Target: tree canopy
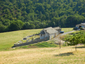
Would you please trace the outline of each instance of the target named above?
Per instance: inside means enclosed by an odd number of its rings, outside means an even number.
[[[7,29],[11,29],[8,27],[10,26],[12,22],[19,20],[20,20],[25,24],[23,28],[21,29],[27,29],[30,28],[28,29],[37,28],[43,28],[51,26],[54,27],[58,26],[63,27],[73,27],[77,24],[83,22],[85,22],[85,0],[0,0],[0,21],[4,27],[5,26]],[[28,28],[27,27],[26,25],[25,27],[26,24],[29,25]],[[2,31],[4,30],[0,30],[0,32]]]

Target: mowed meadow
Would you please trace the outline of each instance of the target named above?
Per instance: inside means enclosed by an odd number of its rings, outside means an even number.
[[[27,30],[21,30],[8,32],[0,33],[0,51],[7,50],[11,50],[11,48],[14,44],[15,43],[21,40],[23,40],[21,39],[27,36],[32,35],[37,33],[41,33],[39,32],[43,29],[29,29]],[[62,31],[66,32],[71,31],[72,31],[72,28],[62,28]]]
[[[9,32],[0,33],[0,50],[3,50],[1,51],[6,50],[12,49],[11,48],[14,44],[15,43],[23,39],[24,37],[35,34],[40,32],[42,29],[34,29],[30,30],[22,30]]]

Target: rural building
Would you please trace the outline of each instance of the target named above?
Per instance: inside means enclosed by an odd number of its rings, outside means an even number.
[[[47,27],[49,28],[44,28],[39,34],[31,35],[24,38],[23,37],[23,40],[17,41],[19,42],[15,43],[13,47],[21,46],[26,45],[33,44],[39,42],[46,41],[51,39],[55,37],[60,33],[61,29],[60,27],[56,27],[52,28],[53,27]],[[35,39],[33,39],[33,35],[34,36],[37,35],[39,36],[40,34],[40,39],[39,37]],[[25,40],[27,41],[25,42],[22,41]],[[30,38],[31,36],[32,40]]]
[[[61,30],[59,27],[51,28],[53,27],[49,27],[44,29],[40,32],[40,39],[42,39],[46,38],[51,39],[57,36]]]
[[[85,28],[85,23],[80,23],[82,24],[77,24],[76,27],[80,28],[81,27]]]
[[[54,27],[55,30],[59,32],[57,33],[60,33],[61,29],[60,27]]]

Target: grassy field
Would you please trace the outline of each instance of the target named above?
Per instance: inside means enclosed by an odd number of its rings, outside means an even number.
[[[0,33],[0,64],[85,64],[85,46],[78,46],[77,50],[76,52],[74,46],[70,46],[62,47],[60,50],[59,47],[52,47],[46,48],[47,46],[44,48],[35,48],[23,49],[22,47],[18,49],[18,48],[13,50],[13,49],[10,48],[14,45],[14,43],[20,40],[24,37],[28,36],[29,35],[35,34],[40,32],[42,29],[35,29],[31,30],[23,30],[10,32]],[[61,29],[65,32],[72,31],[72,28],[63,28]],[[45,44],[48,44],[46,43],[42,42]],[[36,46],[40,46],[39,44]],[[11,51],[8,51],[9,49]],[[7,51],[5,51],[6,49]]]
[[[0,64],[85,64],[85,47],[82,46],[77,49],[77,51],[75,51],[74,46],[70,46],[68,47],[62,47],[60,50],[58,47],[50,48],[36,48],[26,49],[22,49],[11,51],[1,51],[0,54]]]
[[[11,48],[14,44],[15,43],[19,41],[20,40],[22,40],[22,38],[26,37],[26,36],[38,33],[43,29],[34,29],[30,30],[22,30],[9,32],[0,33],[0,51],[3,50],[1,51],[6,50],[12,49]]]
[[[61,30],[65,32],[72,31],[74,29],[72,28],[62,28]]]
[[[14,44],[15,43],[21,40],[22,40],[22,38],[26,37],[26,36],[38,33],[43,29],[33,29],[31,30],[22,30],[9,32],[0,33],[0,51],[7,50],[11,50],[11,48]],[[72,28],[62,28],[62,31],[66,32],[71,31],[72,31]]]

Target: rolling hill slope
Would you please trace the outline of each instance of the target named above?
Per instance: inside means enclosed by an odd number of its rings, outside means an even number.
[[[83,22],[85,22],[85,0],[0,0],[0,32],[6,31],[10,31],[11,28],[9,27],[12,27],[11,23],[14,24],[16,20],[18,24],[19,20],[20,21],[24,23],[19,29],[17,29],[16,24],[15,25],[16,28],[14,30],[26,29],[38,28],[42,28],[50,26],[56,27],[54,26],[69,27],[73,27],[77,24]],[[18,25],[20,26],[19,23]]]

